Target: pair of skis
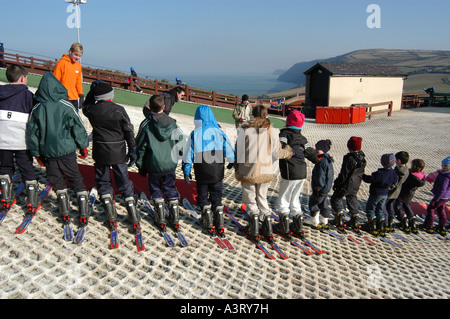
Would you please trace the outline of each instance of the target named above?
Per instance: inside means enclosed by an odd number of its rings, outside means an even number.
[[[155,213],[146,195],[142,192],[140,195],[140,199],[142,204],[153,219],[155,215]],[[167,227],[165,227],[161,229],[161,234],[164,239],[167,246],[171,247],[175,247],[177,245],[176,244],[172,237],[167,231]],[[180,242],[181,246],[184,247],[188,246],[189,244],[184,235],[179,228],[177,228],[176,233],[177,237]]]
[[[40,195],[40,202],[39,204],[34,211],[27,211],[26,215],[24,219],[15,232],[17,234],[21,234],[25,232],[33,219],[35,215],[41,207],[43,203],[49,194],[52,189],[52,184],[48,183]]]
[[[110,249],[115,249],[119,248],[119,241],[117,229],[117,225],[115,221],[110,221],[109,225],[110,229]],[[145,247],[141,230],[140,225],[136,224],[133,227],[134,234],[137,251],[140,251],[145,250]],[[115,209],[115,200],[113,204],[113,209]]]
[[[219,237],[215,231],[212,233],[208,232],[209,231],[205,229],[206,233],[207,231],[211,236],[221,249],[227,249],[231,251],[235,249],[234,247],[225,235],[226,234],[221,234]],[[200,219],[201,217],[197,212],[195,208],[192,206],[187,198],[183,198],[182,203],[183,207],[189,212],[191,216],[195,218],[197,223],[201,226],[203,227],[203,225]],[[226,206],[223,211],[227,210]]]
[[[80,219],[81,225],[79,228],[73,241],[76,244],[80,244],[84,239],[86,232],[87,225],[87,221],[82,218]],[[98,193],[96,187],[92,188],[89,194],[88,201],[88,208],[90,212],[91,213],[92,213],[94,205],[97,199]],[[66,235],[66,230],[65,233]]]
[[[228,210],[229,209],[223,209],[226,214],[230,219],[257,247],[258,248],[270,259],[276,259],[276,257],[267,250],[262,244],[259,237],[255,238],[252,236],[247,232],[247,228],[241,225],[237,220]],[[265,238],[267,239],[270,246],[277,252],[281,259],[288,259],[289,257],[288,255],[284,253],[280,247],[272,240]],[[246,217],[247,213],[246,212],[246,208],[243,204],[241,207],[241,211]]]
[[[275,225],[274,228],[274,232],[290,243],[294,246],[298,248],[308,255],[313,255],[314,253],[319,254],[323,254],[324,252],[319,248],[313,244],[308,240],[305,239],[304,236],[300,236],[300,235],[293,232],[287,236],[277,231],[277,225]],[[312,251],[301,245],[291,237],[294,236],[298,238],[303,241],[303,243],[307,245],[308,247],[312,249]],[[272,216],[275,220],[279,222],[279,218],[276,214],[272,212]]]

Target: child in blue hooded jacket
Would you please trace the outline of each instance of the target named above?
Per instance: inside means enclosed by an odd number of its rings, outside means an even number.
[[[235,157],[234,150],[229,139],[217,122],[211,109],[208,105],[200,105],[196,111],[194,121],[195,127],[188,140],[185,156],[183,160],[183,170],[185,181],[190,184],[191,173],[192,165],[194,168],[198,194],[197,203],[202,210],[202,219],[203,225],[207,231],[213,235],[216,231],[219,235],[223,235],[224,229],[224,224],[222,198],[222,181],[224,177],[225,157],[230,163],[234,163]]]

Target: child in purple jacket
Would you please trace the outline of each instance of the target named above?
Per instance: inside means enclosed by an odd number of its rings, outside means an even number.
[[[442,161],[442,170],[436,178],[433,187],[431,191],[434,196],[427,208],[427,215],[424,222],[423,226],[428,233],[434,233],[433,225],[434,215],[437,212],[439,219],[439,224],[437,228],[437,232],[442,236],[446,236],[445,226],[447,222],[446,208],[446,204],[450,197],[450,155]]]
[[[363,181],[371,184],[369,190],[369,197],[367,201],[366,208],[367,219],[368,219],[369,232],[374,235],[380,235],[385,236],[385,224],[384,207],[388,196],[389,188],[398,181],[398,176],[393,167],[397,161],[393,153],[389,154],[383,154],[380,161],[383,167],[374,172],[370,175],[363,174]]]

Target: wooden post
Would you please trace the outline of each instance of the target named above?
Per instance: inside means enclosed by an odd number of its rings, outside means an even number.
[[[214,91],[212,91],[212,104],[214,107],[217,103],[217,93]]]
[[[158,80],[155,80],[155,86],[154,91],[155,89],[155,94],[158,94],[159,90],[159,85]]]
[[[35,72],[35,68],[34,59],[33,57],[30,57],[30,61],[31,71],[33,73]]]

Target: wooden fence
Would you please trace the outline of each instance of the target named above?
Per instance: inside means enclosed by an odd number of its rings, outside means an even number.
[[[163,82],[156,80],[151,80],[103,70],[86,67],[83,67],[83,82],[91,83],[97,80],[102,80],[112,85],[113,87],[127,89],[133,91],[135,87],[134,79],[136,79],[140,88],[146,93],[151,94],[156,94],[168,91],[178,86],[167,82]],[[220,93],[213,91],[208,91],[195,88],[186,85],[182,87],[187,91],[183,100],[198,103],[202,103],[217,106],[233,108],[240,102],[240,97],[233,95]],[[22,56],[18,54],[13,54],[5,52],[2,60],[8,64],[16,64],[25,67],[30,73],[43,74],[48,71],[52,72],[57,61],[38,59],[38,58]]]

